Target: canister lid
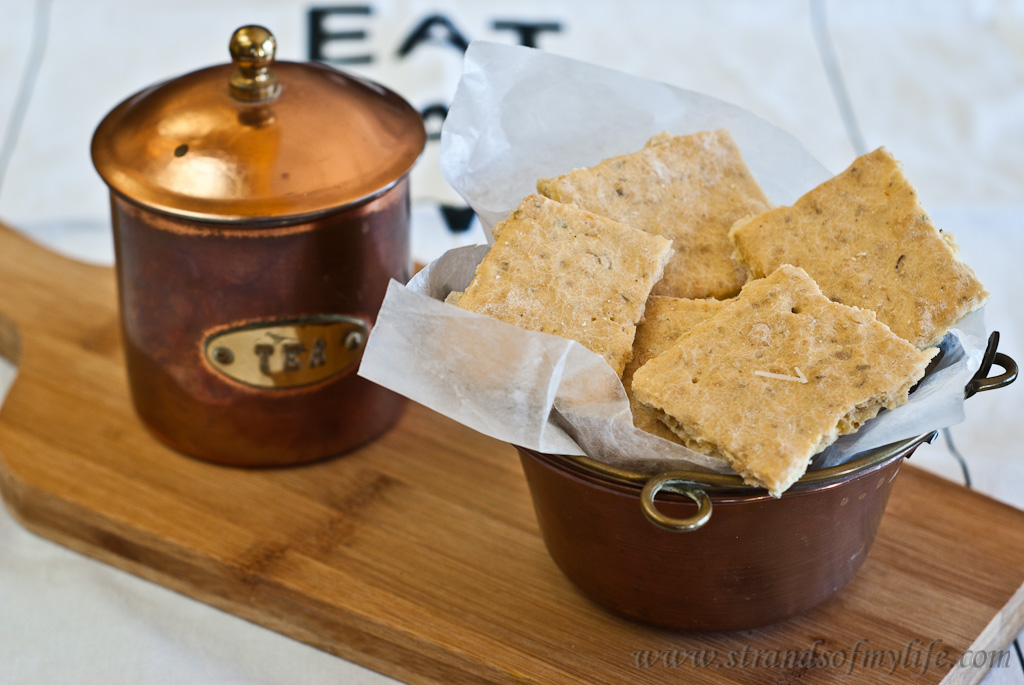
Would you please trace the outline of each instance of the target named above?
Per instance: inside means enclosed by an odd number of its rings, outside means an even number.
[[[408,172],[424,147],[426,136],[420,115],[400,96],[380,86],[316,63],[273,62],[275,40],[268,30],[249,25],[236,31],[229,44],[234,63],[209,67],[151,87],[132,96],[109,113],[97,128],[92,141],[92,159],[99,173],[111,189],[144,206],[175,215],[211,221],[235,221],[288,218],[316,214],[357,202],[388,188]]]

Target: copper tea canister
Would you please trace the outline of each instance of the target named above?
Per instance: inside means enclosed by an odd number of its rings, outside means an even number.
[[[139,416],[153,433],[180,452],[215,461],[240,465],[281,465],[310,461],[345,452],[382,434],[396,421],[405,400],[354,374],[390,278],[405,282],[410,275],[408,174],[427,140],[420,115],[397,94],[323,65],[274,61],[275,39],[265,28],[250,25],[237,30],[229,43],[233,63],[203,69],[146,89],[118,105],[98,126],[92,142],[93,163],[110,190],[123,337],[131,395]]]

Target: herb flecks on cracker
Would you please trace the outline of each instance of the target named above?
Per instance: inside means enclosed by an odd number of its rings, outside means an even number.
[[[738,297],[678,340],[670,349],[645,364],[632,376],[633,396],[663,421],[691,449],[725,459],[748,483],[766,487],[773,496],[779,496],[804,473],[812,457],[843,434],[852,432],[884,408],[892,409],[906,401],[910,389],[922,376],[936,349],[919,350],[881,324],[871,311],[830,302],[804,270],[785,264],[767,277],[747,284]],[[779,377],[791,376],[798,366],[807,382],[780,382]]]
[[[982,306],[989,296],[971,269],[959,259],[950,236],[939,231],[920,204],[915,191],[901,171],[899,163],[883,147],[856,160],[847,170],[807,193],[791,207],[781,207],[738,221],[730,232],[738,260],[746,265],[754,278],[760,278],[786,263],[802,267],[819,285],[824,294],[835,301],[872,310],[894,332],[922,349],[938,343],[953,324]]]
[[[646,300],[672,253],[670,241],[601,216],[534,194],[525,198],[517,209],[494,228],[495,243],[477,269],[471,284],[457,300],[457,306],[531,330],[549,333],[576,341],[604,357],[620,377],[629,359],[637,324],[642,317]]]
[[[740,152],[728,131],[720,130],[684,136],[658,135],[640,151],[607,159],[592,168],[578,169],[556,178],[538,180],[538,192],[559,201],[574,204],[582,208],[672,240],[676,254],[666,267],[664,278],[655,286],[654,294],[686,298],[726,298],[735,295],[747,279],[746,271],[733,260],[728,231],[736,220],[766,211],[771,205],[744,162]]]

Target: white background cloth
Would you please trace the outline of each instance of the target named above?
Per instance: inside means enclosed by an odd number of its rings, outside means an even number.
[[[184,0],[169,4],[149,0],[0,0],[0,74],[0,220],[67,254],[100,264],[112,261],[106,190],[90,165],[89,140],[102,115],[127,96],[155,82],[227,59],[227,39],[238,25],[260,22],[275,31],[281,59],[304,60],[311,56],[310,7],[368,8],[367,12],[330,11],[319,24],[327,34],[363,31],[364,38],[330,38],[319,53],[329,60],[361,58],[340,66],[396,89],[420,110],[449,101],[461,72],[461,40],[518,42],[532,24],[537,47],[703,92],[747,108],[796,135],[825,166],[838,173],[859,153],[884,145],[900,160],[938,226],[956,235],[964,256],[993,294],[987,309],[988,327],[1002,333],[1001,351],[1023,360],[1024,310],[1016,301],[1024,232],[1024,1],[1001,0],[943,3],[906,0],[671,0],[517,0],[366,0],[308,3],[291,0]],[[375,683],[388,679],[28,534],[0,508],[0,683],[156,683]],[[1024,509],[1024,423],[1018,419],[1024,392],[1023,382],[998,392],[977,395],[967,403],[967,420],[913,456],[912,463],[964,483],[963,457],[973,488]],[[433,140],[413,172],[413,251],[418,261],[428,261],[448,248],[484,240],[477,222],[461,233],[449,230],[437,206],[461,204],[437,171],[437,140]],[[1024,683],[1024,671],[1015,655],[1008,667],[990,671],[986,684]],[[0,396],[9,373],[0,367]],[[428,128],[436,132],[440,119],[431,116]]]

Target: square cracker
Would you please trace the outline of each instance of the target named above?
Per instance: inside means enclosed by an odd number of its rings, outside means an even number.
[[[650,290],[660,277],[672,251],[670,241],[536,194],[526,197],[517,209],[494,228],[495,243],[477,269],[472,282],[458,300],[458,307],[495,317],[510,324],[571,339],[602,355],[620,376],[629,360],[637,322],[641,319]]]
[[[735,221],[748,215],[764,212],[771,206],[744,162],[737,146],[727,131],[720,130],[684,136],[660,135],[652,138],[643,150],[605,160],[595,167],[575,170],[557,178],[538,180],[538,192],[556,200],[568,203],[672,240],[676,254],[666,267],[664,277],[654,289],[654,294],[686,298],[726,298],[735,295],[747,279],[746,271],[733,260],[728,231]]]
[[[765,487],[777,497],[804,473],[811,458],[842,434],[852,432],[884,407],[893,408],[905,402],[910,388],[920,379],[937,349],[919,350],[878,322],[873,312],[828,301],[804,270],[786,264],[767,277],[747,284],[735,301],[723,305],[721,310],[683,336],[671,349],[642,366],[632,378],[633,395],[661,418],[693,450],[722,457],[749,483]]]
[[[667,350],[683,335],[716,312],[723,304],[721,300],[707,299],[685,299],[661,296],[653,296],[648,299],[643,320],[638,326],[632,349],[633,355],[622,376],[622,382],[630,403],[634,425],[638,428],[681,445],[683,441],[663,423],[645,410],[643,405],[634,398],[631,390],[632,378],[637,369]]]
[[[752,277],[760,278],[786,263],[804,268],[831,300],[870,309],[897,334],[922,349],[939,343],[951,325],[982,306],[989,296],[971,269],[958,258],[952,238],[937,229],[919,203],[916,193],[902,172],[898,162],[883,147],[856,160],[847,170],[806,194],[791,207],[779,207],[761,215],[739,220],[729,233],[739,259],[749,267]]]

